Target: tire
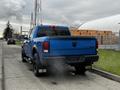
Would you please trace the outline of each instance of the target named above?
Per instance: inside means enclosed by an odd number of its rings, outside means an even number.
[[[16,41],[14,41],[14,45],[16,45]]]
[[[75,72],[76,74],[80,74],[84,75],[86,71],[85,65],[76,65],[78,66],[74,66],[76,71]]]
[[[23,63],[27,62],[25,58],[26,58],[26,56],[24,50],[22,49],[21,53],[22,51],[21,57],[22,55],[22,61]]]
[[[7,45],[9,45],[9,42],[7,42]]]
[[[13,44],[16,45],[15,41]]]
[[[37,63],[37,61],[39,58],[37,53],[35,53],[34,56],[33,69],[34,75],[37,77],[41,76],[40,75],[39,71],[39,67]]]

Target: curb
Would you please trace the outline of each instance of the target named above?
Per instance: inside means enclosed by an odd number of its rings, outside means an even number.
[[[89,71],[99,75],[112,80],[120,83],[120,76],[113,74],[110,73],[105,71],[94,68],[91,70]]]

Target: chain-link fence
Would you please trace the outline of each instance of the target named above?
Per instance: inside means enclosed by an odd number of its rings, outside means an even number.
[[[101,35],[97,35],[96,37],[98,41],[99,45],[99,48],[102,49],[109,49],[120,50],[120,33],[118,32],[111,32],[113,33],[109,33],[107,36],[107,34],[102,36]]]

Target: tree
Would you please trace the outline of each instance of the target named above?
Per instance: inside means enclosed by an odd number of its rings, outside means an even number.
[[[4,30],[3,34],[3,38],[7,40],[8,38],[12,38],[13,32],[12,26],[11,25],[9,21],[8,22],[5,29]]]

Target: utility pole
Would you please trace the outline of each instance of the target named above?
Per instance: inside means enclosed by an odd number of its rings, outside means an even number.
[[[37,4],[38,0],[35,0],[34,11],[34,24],[36,27],[37,21]]]
[[[31,17],[30,24],[30,29],[34,28],[33,27],[33,23],[34,25],[33,20],[33,13],[31,13]]]
[[[23,29],[21,25],[20,27],[20,34],[21,36],[23,31],[21,30]]]
[[[120,29],[119,31],[119,51],[120,49]]]
[[[120,51],[120,29],[119,31],[119,40],[118,44],[119,42],[118,47]],[[119,22],[118,24],[120,24]]]
[[[38,23],[38,25],[41,24],[41,26],[43,21],[42,20],[43,16],[42,18],[42,0],[35,0],[35,6],[34,13],[34,17],[35,27]]]
[[[43,20],[41,19],[43,19],[42,14],[42,0],[39,0],[38,5],[38,13],[39,19],[38,23],[42,25]]]
[[[33,17],[33,11],[31,14],[30,26],[29,34],[31,34],[32,31],[34,26]]]

